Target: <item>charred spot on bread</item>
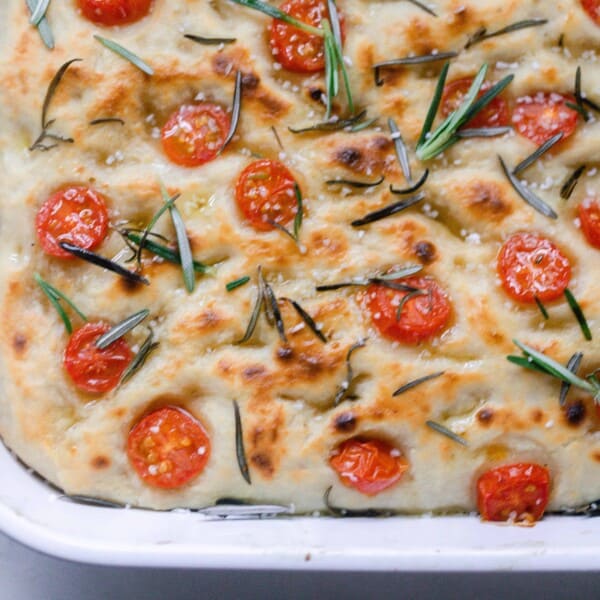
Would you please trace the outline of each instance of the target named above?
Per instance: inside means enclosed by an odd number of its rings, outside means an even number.
[[[424,264],[431,264],[436,258],[436,248],[434,244],[426,240],[418,241],[414,246],[414,253],[419,260]]]
[[[357,419],[355,415],[351,412],[344,412],[337,415],[334,419],[334,429],[340,432],[350,432],[354,430],[357,424]]]

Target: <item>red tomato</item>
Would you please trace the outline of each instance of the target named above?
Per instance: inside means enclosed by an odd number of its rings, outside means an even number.
[[[400,451],[386,442],[375,439],[351,438],[340,444],[330,457],[330,464],[344,484],[370,496],[377,494],[397,483],[408,468],[408,462],[403,457]]]
[[[568,259],[554,243],[545,238],[533,233],[522,232],[513,235],[505,243],[501,249],[498,257],[497,268],[505,291],[516,300],[530,303],[535,302],[536,297],[541,301],[548,301],[557,299],[563,294],[569,283],[571,275],[571,267]]]
[[[142,418],[130,431],[127,443],[127,454],[130,462],[141,479],[149,485],[165,489],[177,488],[195,478],[204,470],[210,455],[210,440],[203,426],[187,412],[175,407],[167,406],[154,411]]]
[[[403,299],[409,292],[395,290],[380,284],[373,284],[368,287],[364,299],[364,304],[370,313],[372,322],[383,335],[395,341],[414,344],[429,339],[442,331],[449,321],[451,310],[451,305],[447,294],[434,279],[426,277],[409,277],[393,282],[424,290],[426,294],[414,296],[404,302],[398,316],[398,310]]]
[[[578,212],[582,230],[589,244],[600,249],[600,203],[597,199],[587,198],[579,206]]]
[[[108,324],[101,322],[90,322],[74,332],[71,337],[64,353],[63,363],[66,370],[76,387],[84,391],[100,393],[110,391],[117,386],[125,370],[133,358],[132,352],[127,342],[122,338],[114,342],[106,348],[101,350],[95,346],[96,340],[111,328]]]
[[[507,101],[498,95],[481,111],[463,127],[468,128],[503,127],[509,125],[510,121],[510,117]],[[451,82],[445,86],[442,99],[442,114],[445,118],[459,107],[467,93],[473,81],[473,78],[464,78]],[[492,83],[484,82],[478,95],[479,98],[492,87]]]
[[[548,503],[550,487],[550,474],[546,468],[533,463],[517,463],[492,469],[483,474],[477,481],[478,509],[483,519],[489,521],[501,521],[530,522],[539,520],[542,516]]]
[[[268,231],[274,228],[273,223],[285,226],[292,222],[297,213],[298,207],[295,191],[295,181],[292,174],[282,163],[268,159],[261,159],[250,164],[241,173],[238,179],[235,192],[236,202],[240,211],[248,222],[258,231]]]
[[[600,0],[581,0],[582,7],[590,17],[596,24],[600,25]]]
[[[83,16],[89,20],[99,25],[112,26],[126,25],[139,20],[146,16],[150,10],[152,4],[152,0],[77,0],[77,4]]]
[[[188,167],[199,166],[214,159],[225,143],[230,127],[230,118],[223,108],[218,105],[207,103],[192,105],[182,105],[170,116],[161,131],[161,137],[163,149],[169,160],[178,165]]]
[[[574,97],[553,93],[539,92],[533,96],[528,96],[517,99],[517,105],[513,111],[512,120],[515,127],[519,133],[536,144],[541,145],[559,132],[563,132],[563,140],[570,136],[574,133],[579,115],[577,111],[566,106],[566,102],[575,102]]]
[[[71,186],[56,192],[48,198],[39,210],[36,219],[36,229],[38,238],[44,252],[53,256],[64,258],[74,257],[58,245],[59,242],[67,242],[86,249],[95,249],[106,237],[108,226],[108,216],[104,196],[89,188],[81,186]]]
[[[324,49],[323,38],[303,31],[280,20],[273,20],[270,29],[270,43],[274,59],[288,70],[301,73],[309,73],[322,71],[325,67]],[[329,18],[329,13],[325,2],[321,0],[289,0],[281,5],[280,9],[303,23],[317,27],[319,26],[323,17]],[[340,26],[343,34],[343,20],[340,15]]]

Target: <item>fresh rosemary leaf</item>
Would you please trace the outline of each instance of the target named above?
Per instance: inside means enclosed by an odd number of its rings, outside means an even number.
[[[486,28],[481,28],[470,37],[465,46],[465,50],[476,44],[488,39],[527,28],[539,26],[546,24],[549,21],[546,19],[529,19],[521,21],[512,24],[493,32],[487,32]]]
[[[400,321],[400,320],[404,307],[408,301],[418,296],[428,295],[427,291],[419,289],[415,289],[409,292],[404,296],[401,299],[396,311],[396,321]]]
[[[146,247],[146,242],[149,235],[151,235],[152,230],[161,217],[175,202],[182,194],[178,193],[170,197],[162,181],[159,184],[164,204],[159,209],[153,216],[146,228],[143,230],[136,254],[137,263],[141,266],[142,253],[144,248]]]
[[[235,38],[230,38],[208,37],[200,36],[192,34],[184,34],[184,37],[190,40],[200,44],[207,45],[214,45],[229,44],[234,43],[238,40]]]
[[[55,44],[53,35],[44,11],[44,13],[37,24],[37,28],[41,38],[46,47],[51,50],[54,49]],[[26,0],[27,5],[32,15],[35,13],[38,8],[45,0]]]
[[[113,41],[95,34],[94,38],[108,49],[128,61],[144,73],[150,76],[154,75],[154,69],[139,57],[116,42]]]
[[[259,284],[257,292],[257,297],[251,315],[250,319],[243,337],[235,343],[238,345],[245,343],[251,338],[255,330],[264,302],[264,294],[262,285],[259,277]]]
[[[456,434],[452,431],[446,427],[432,420],[426,421],[426,425],[433,430],[447,437],[453,441],[464,446],[468,446],[468,442],[462,437]]]
[[[577,375],[580,366],[583,358],[583,353],[579,352],[573,354],[567,363],[566,368],[574,374]],[[567,396],[571,386],[570,382],[562,381],[561,386],[559,398],[559,404],[561,407],[565,406]]]
[[[218,153],[219,154],[224,150],[234,137],[238,126],[241,112],[242,88],[242,74],[240,70],[237,70],[235,79],[231,118],[229,131],[223,144]]]
[[[379,117],[373,117],[375,118],[367,119],[367,120],[352,126],[348,128],[348,132],[353,133],[355,133],[363,130],[366,129],[376,123]]]
[[[411,293],[421,291],[417,288],[405,284],[399,283],[396,281],[391,281],[388,279],[383,279],[376,277],[368,280],[368,282],[380,285],[397,291],[401,291]]]
[[[365,346],[367,340],[362,339],[353,344],[349,349],[346,356],[346,365],[347,371],[346,378],[339,387],[334,398],[334,405],[336,406],[342,402],[346,397],[352,385],[354,374],[351,362],[352,355],[357,350]]]
[[[297,203],[297,209],[295,217],[294,216],[293,231],[295,240],[298,241],[301,227],[303,220],[303,200],[301,192],[298,184],[294,181],[294,190],[295,196]]]
[[[353,115],[355,110],[352,91],[351,89],[349,77],[344,59],[341,41],[341,33],[339,36],[339,42],[336,38],[334,33],[332,44],[334,55],[334,66],[339,69],[341,73],[348,105],[348,110],[351,115]],[[340,28],[339,21],[336,27]],[[328,0],[329,2],[333,4],[333,0]],[[336,18],[339,18],[336,10]],[[323,26],[327,23],[326,19]]]
[[[389,189],[391,193],[399,195],[405,195],[413,193],[420,189],[424,185],[427,180],[429,176],[429,169],[426,169],[421,177],[417,182],[410,186],[406,188],[402,189],[395,189],[391,183]]]
[[[284,146],[283,145],[280,137],[275,126],[272,126],[271,129],[278,145],[281,150],[284,150]]]
[[[81,259],[111,271],[128,280],[137,283],[141,283],[145,285],[149,285],[149,281],[144,277],[123,267],[117,263],[88,250],[66,242],[59,242],[59,246],[66,251]]]
[[[159,346],[159,342],[154,342],[154,335],[152,330],[150,329],[149,333],[139,350],[123,374],[119,386],[123,385],[130,379],[142,368],[150,354]]]
[[[364,281],[349,282],[345,282],[333,284],[329,284],[316,286],[315,290],[318,292],[333,291],[344,288],[349,287],[361,286],[365,286],[369,284],[369,280],[362,280]]]
[[[353,180],[343,179],[334,179],[325,181],[326,185],[344,185],[357,188],[368,188],[375,187],[381,184],[385,179],[383,175],[380,178],[372,182],[366,182]]]
[[[566,103],[565,101],[565,106],[575,111],[585,120],[590,117],[589,116],[588,114],[585,110],[582,105],[575,103],[574,103],[567,101]]]
[[[322,342],[327,343],[328,340],[311,316],[301,307],[299,303],[289,298],[282,298],[282,300],[289,302],[293,307],[302,319],[311,330]]]
[[[386,509],[377,509],[373,508],[356,510],[357,509],[349,509],[338,507],[332,504],[330,500],[330,495],[332,490],[332,486],[329,486],[324,494],[323,501],[328,511],[334,516],[347,517],[365,517],[388,516],[393,516],[393,511]]]
[[[239,406],[237,401],[233,400],[235,423],[236,456],[240,471],[245,481],[250,485],[252,483],[245,452],[244,445],[242,424]]]
[[[132,330],[144,320],[151,312],[147,309],[143,309],[128,317],[113,327],[107,332],[98,338],[95,343],[96,347],[102,350],[106,348]]]
[[[341,28],[340,24],[339,15],[336,4],[334,0],[327,0],[327,4],[331,27],[335,42],[341,49],[342,45],[342,39]]]
[[[106,117],[94,119],[89,122],[89,125],[94,126],[102,124],[117,123],[121,124],[123,126],[125,125],[125,121],[123,119],[116,117]]]
[[[270,285],[266,281],[262,275],[262,273],[259,273],[259,278],[261,278],[266,310],[268,317],[271,316],[271,320],[274,322],[280,338],[285,344],[288,341],[285,333],[285,328],[282,316],[279,308],[277,299]]]
[[[393,203],[383,208],[366,215],[360,219],[356,220],[350,224],[354,227],[360,227],[383,219],[394,215],[420,202],[425,198],[425,194],[421,192],[413,197]]]
[[[334,118],[326,121],[302,128],[296,128],[288,127],[289,131],[295,134],[299,134],[309,132],[315,132],[320,131],[327,132],[343,130],[348,127],[351,127],[363,119],[366,115],[368,111],[364,110],[359,113],[346,119]]]
[[[513,128],[506,126],[508,127],[494,127],[472,128],[463,128],[456,132],[456,136],[460,138],[494,137],[507,134],[511,132]]]
[[[413,275],[423,270],[423,265],[411,265],[409,266],[380,275],[378,275],[376,279],[382,281],[393,281],[399,279],[408,277]]]
[[[45,16],[49,6],[51,0],[38,0],[37,5],[31,15],[30,20],[30,24],[37,27]]]
[[[564,137],[563,132],[559,132],[540,145],[536,150],[517,165],[512,171],[513,175],[518,175],[525,170],[535,162]]]
[[[408,184],[412,185],[412,176],[409,158],[407,149],[397,125],[391,117],[388,121],[388,126],[391,133],[391,137],[394,143],[396,155],[405,179]]]
[[[226,289],[229,293],[230,292],[244,285],[250,281],[250,277],[249,276],[245,276],[230,282],[226,284]]]
[[[315,35],[323,36],[324,34],[322,29],[309,25],[298,20],[277,8],[260,0],[231,0],[239,5],[259,11],[271,17],[282,21],[306,32]]]
[[[169,206],[169,211],[176,234],[178,249],[178,253],[180,258],[184,282],[188,292],[193,292],[195,287],[195,277],[193,260],[190,243],[183,220],[179,211],[173,202]]]
[[[407,0],[408,2],[421,9],[427,13],[435,17],[437,17],[437,15],[432,9],[422,2],[418,0]]]
[[[510,172],[501,156],[499,156],[499,161],[506,176],[516,192],[520,195],[523,200],[533,208],[543,215],[549,218],[556,219],[559,217],[552,208],[532,192],[529,188],[524,186],[517,177]]]
[[[588,112],[585,108],[583,101],[582,89],[581,80],[581,68],[579,65],[576,70],[574,92],[575,97],[578,110],[583,117],[584,121],[588,122],[591,118]]]
[[[589,108],[596,112],[600,113],[600,105],[589,98],[588,97],[584,97],[583,99],[582,97],[582,103]]]
[[[442,98],[450,64],[449,62],[446,62],[443,67],[440,74],[429,109],[424,122],[420,137],[417,143],[417,149],[428,141],[431,131],[432,126],[439,108],[440,103]]]
[[[376,86],[380,86],[383,85],[384,81],[380,76],[381,69],[426,64],[454,58],[459,55],[457,52],[451,51],[449,52],[440,52],[423,55],[404,57],[380,62],[373,65],[375,81]]]
[[[506,357],[508,361],[519,366],[539,373],[548,374],[552,374],[552,373],[539,365],[535,363],[530,359],[523,356],[518,356],[510,355]]]
[[[339,84],[338,71],[336,63],[336,56],[333,37],[327,19],[322,20],[322,26],[325,30],[324,47],[325,68],[326,106],[325,120],[330,119],[333,107],[333,99],[337,96],[339,89]]]
[[[71,322],[66,312],[60,304],[60,300],[63,300],[82,320],[87,321],[87,318],[68,297],[59,290],[47,282],[36,272],[33,277],[58,313],[65,326],[67,333],[71,334],[73,330]]]
[[[580,178],[588,166],[584,165],[581,165],[572,173],[564,184],[561,188],[560,193],[560,197],[565,200],[569,200]]]
[[[568,303],[578,322],[583,334],[585,339],[589,341],[593,338],[588,324],[582,309],[581,307],[570,290],[568,288],[563,291]]]
[[[549,315],[546,308],[540,300],[537,295],[533,297],[541,313],[545,320],[549,320]]]
[[[414,380],[402,386],[395,391],[392,395],[394,397],[398,396],[420,385],[421,384],[441,376],[445,373],[443,370],[439,372],[433,373]]]

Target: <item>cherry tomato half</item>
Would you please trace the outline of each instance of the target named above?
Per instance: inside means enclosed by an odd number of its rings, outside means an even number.
[[[600,0],[581,0],[582,7],[585,11],[596,24],[600,25]]]
[[[126,25],[137,21],[146,16],[149,12],[152,4],[152,0],[76,0],[78,7],[85,18],[99,25],[108,26],[113,26]]]
[[[422,295],[411,295],[408,300],[403,299],[411,292],[396,290],[381,284],[371,284],[364,295],[364,305],[371,315],[372,322],[381,333],[388,338],[400,342],[414,344],[429,339],[442,331],[448,323],[451,312],[451,304],[447,294],[443,289],[434,279],[427,277],[410,277],[396,280],[392,283],[405,285],[422,291]]]
[[[587,198],[579,206],[578,212],[582,230],[589,244],[600,249],[600,203],[597,199]]]
[[[268,231],[275,228],[273,222],[285,227],[292,222],[298,210],[298,204],[295,191],[295,181],[292,174],[282,163],[268,159],[261,159],[250,164],[241,173],[238,179],[235,192],[236,202],[240,211],[247,221],[258,231]]]
[[[110,391],[117,386],[125,370],[133,358],[132,352],[127,342],[122,337],[104,349],[97,348],[95,344],[98,338],[111,329],[108,324],[101,322],[89,322],[72,334],[64,353],[63,362],[65,368],[72,381],[79,389],[89,392],[100,393]]]
[[[548,503],[550,488],[550,474],[546,468],[534,463],[517,463],[492,469],[483,474],[477,482],[478,509],[483,519],[489,521],[501,521],[530,522],[539,520],[542,516]]]
[[[337,473],[340,479],[346,486],[351,487],[366,495],[373,496],[392,486],[397,483],[408,468],[408,463],[399,450],[384,441],[375,439],[351,438],[341,443],[332,454],[330,458],[330,465]]]
[[[511,236],[502,247],[498,256],[497,267],[504,289],[511,297],[518,301],[532,303],[536,297],[541,301],[548,301],[557,299],[563,294],[569,283],[571,275],[571,267],[568,259],[554,243],[549,240],[534,233],[522,232]]]
[[[303,31],[280,20],[273,20],[269,30],[270,36],[270,45],[275,60],[288,70],[301,73],[309,73],[322,71],[325,67],[324,49],[323,38]],[[319,26],[323,17],[329,18],[329,12],[325,2],[321,0],[289,0],[281,5],[280,9],[301,22],[317,27]],[[340,15],[340,26],[343,36],[343,20]]]
[[[508,104],[504,98],[497,96],[482,110],[463,127],[468,128],[504,127],[510,124],[510,118]],[[457,109],[462,102],[473,82],[473,78],[464,78],[451,82],[445,86],[442,98],[442,115],[446,117]],[[477,97],[479,98],[493,86],[490,82],[484,82]]]
[[[517,98],[517,104],[513,112],[512,119],[514,125],[519,133],[539,146],[558,133],[563,132],[563,140],[572,135],[576,127],[579,113],[565,104],[569,102],[575,103],[574,97],[553,93],[538,92],[536,95]]]
[[[178,488],[198,476],[204,469],[210,456],[210,440],[202,424],[188,413],[176,407],[167,406],[154,411],[143,417],[130,431],[127,443],[127,453],[129,460],[136,472],[143,481],[152,486],[167,489]]]
[[[48,198],[39,210],[36,219],[36,229],[38,238],[44,252],[50,255],[63,258],[72,258],[73,256],[58,245],[59,242],[67,242],[86,249],[93,249],[99,245],[106,236],[108,228],[108,215],[104,196],[89,188],[81,186],[70,186],[56,192]]]
[[[223,108],[217,105],[209,103],[204,103],[193,105],[182,105],[170,116],[161,131],[161,138],[163,149],[169,160],[178,165],[188,167],[194,167],[199,166],[214,159],[225,143],[230,127],[230,118]]]

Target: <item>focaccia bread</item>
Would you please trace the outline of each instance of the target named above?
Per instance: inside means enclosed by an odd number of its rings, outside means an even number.
[[[71,0],[52,2],[38,27],[29,24],[30,11],[23,0],[4,0],[0,7],[0,120],[0,168],[4,184],[0,210],[0,293],[3,321],[0,337],[0,435],[21,459],[67,493],[157,509],[207,506],[224,497],[258,503],[293,504],[298,513],[325,509],[325,491],[331,503],[350,509],[382,508],[404,513],[479,511],[488,519],[536,520],[544,511],[584,505],[600,497],[600,419],[594,400],[600,386],[591,374],[600,367],[600,205],[598,194],[600,74],[596,64],[600,41],[600,3],[589,0],[434,0],[430,2],[339,0],[344,69],[328,36],[327,62],[314,36],[298,50],[297,32],[250,6],[224,0]],[[483,91],[504,80],[506,87],[462,129],[441,152],[436,145],[439,124],[456,110],[484,64],[488,66]],[[96,336],[144,308],[148,318],[110,346],[112,375],[102,382],[103,354],[88,338],[88,359],[69,355],[83,327]],[[576,382],[565,397],[560,378],[506,360],[509,355],[523,356],[513,340],[563,365],[583,352]],[[94,234],[52,236],[69,200],[88,203],[76,219],[94,219]],[[450,63],[440,107],[430,132],[419,139],[446,62]],[[72,254],[84,247],[137,275],[125,277]],[[563,137],[514,177],[514,167],[559,132]],[[304,19],[327,15],[327,5],[294,0],[281,8],[303,4]],[[174,263],[146,247],[138,252],[141,236],[171,252]],[[378,63],[414,56],[426,58],[374,69]],[[191,139],[188,129],[201,121],[206,139]],[[199,266],[192,276],[186,257],[186,242]],[[167,199],[174,197],[168,210],[143,233]],[[395,144],[407,149],[410,176]],[[56,47],[47,49],[43,37],[51,29]],[[291,131],[327,122],[315,131]],[[344,90],[347,73],[352,107]],[[82,319],[56,289],[89,320]],[[81,373],[85,359],[96,364]]]

